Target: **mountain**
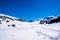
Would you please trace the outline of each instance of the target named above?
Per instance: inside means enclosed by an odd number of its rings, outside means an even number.
[[[57,16],[50,16],[45,18],[41,20],[40,19],[40,24],[45,24],[43,23],[49,24],[56,23],[60,22],[60,16],[56,15]]]
[[[2,14],[0,14],[0,40],[60,40],[60,16],[52,16],[41,19],[36,20],[32,21],[27,21],[20,18],[14,17],[8,15]],[[55,22],[52,22],[53,21]],[[41,24],[41,22],[42,22],[42,23]],[[46,22],[48,23],[45,23]]]

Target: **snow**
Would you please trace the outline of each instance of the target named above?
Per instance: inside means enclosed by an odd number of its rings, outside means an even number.
[[[31,22],[25,22],[14,20],[14,21],[7,19],[3,21],[0,22],[3,24],[0,24],[0,40],[60,40],[60,23],[46,24],[39,24],[40,21],[36,21],[29,23]],[[12,24],[15,24],[15,27],[12,26]],[[6,21],[9,20],[9,22],[7,24]],[[1,16],[3,15],[2,13]],[[1,18],[0,20],[2,20]],[[12,16],[12,18],[13,18],[13,17]],[[11,26],[8,26],[9,25]]]
[[[18,19],[20,18],[9,16],[10,15],[1,14],[0,12],[0,16],[4,16],[9,17],[15,19],[15,18]]]

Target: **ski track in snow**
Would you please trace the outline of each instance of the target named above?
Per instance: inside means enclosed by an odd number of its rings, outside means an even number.
[[[0,24],[0,40],[60,40],[60,23],[48,24],[39,24],[40,21],[36,21],[29,23],[31,22],[24,22],[15,20],[13,21],[9,19],[7,19],[1,22],[3,24]],[[13,26],[12,28],[12,24],[15,24],[14,28]],[[6,21],[9,20],[9,22],[7,24]],[[14,17],[8,16],[12,18]],[[2,20],[1,18],[0,20]],[[8,25],[9,25],[9,26],[8,27]]]

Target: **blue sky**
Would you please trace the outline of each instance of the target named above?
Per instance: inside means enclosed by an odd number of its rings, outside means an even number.
[[[33,19],[32,20],[45,17],[47,16],[56,15],[60,15],[60,0],[0,0],[0,13],[9,15],[21,18],[27,20]]]

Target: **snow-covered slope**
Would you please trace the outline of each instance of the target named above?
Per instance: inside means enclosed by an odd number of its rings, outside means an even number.
[[[36,21],[38,20],[32,21],[34,22],[29,22],[21,19],[20,17],[20,19],[15,17],[10,16],[2,14],[0,14],[0,40],[60,40],[60,23],[46,24],[40,24],[40,20]]]

